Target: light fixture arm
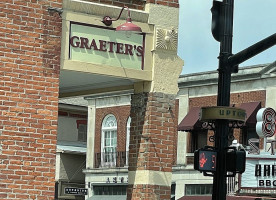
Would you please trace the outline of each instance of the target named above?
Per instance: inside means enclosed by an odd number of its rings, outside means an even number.
[[[115,19],[110,18],[112,17],[106,16],[104,17],[102,21],[106,26],[110,26],[111,25],[113,21],[117,21],[121,16],[122,13],[124,9],[127,9],[128,13],[128,15],[127,19],[130,19],[130,12],[129,7],[125,6],[123,6],[118,17]]]

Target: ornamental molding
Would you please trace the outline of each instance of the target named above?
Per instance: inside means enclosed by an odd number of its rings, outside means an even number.
[[[176,30],[174,29],[169,30],[163,29],[157,29],[156,32],[156,49],[160,49],[167,50],[176,51],[177,49],[178,38],[178,34]]]

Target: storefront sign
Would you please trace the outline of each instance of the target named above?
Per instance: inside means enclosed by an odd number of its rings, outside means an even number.
[[[144,51],[144,40],[145,35],[139,34],[133,34],[129,37],[125,37],[127,36],[121,32],[117,32],[111,29],[105,29],[98,27],[75,23],[71,22],[71,27],[69,42],[70,48],[69,56],[71,60],[86,62],[101,65],[106,65],[110,66],[128,68],[140,70],[143,69]]]
[[[128,183],[128,177],[107,177],[106,182],[107,183]]]
[[[65,188],[65,194],[76,195],[87,195],[88,189],[82,188]]]
[[[261,158],[262,159],[247,159],[246,164],[246,169],[244,173],[242,174],[241,187],[260,188],[275,188],[276,190],[276,161],[274,156],[274,160]]]
[[[201,109],[200,116],[200,120],[205,121],[220,119],[232,120],[235,121],[245,121],[246,115],[246,114],[245,110],[237,108],[231,107],[221,107],[217,106],[219,107],[202,107]]]
[[[263,108],[259,110],[256,117],[257,118],[256,131],[260,138],[267,138],[271,137],[275,135],[276,115],[276,113],[274,109],[270,108]],[[260,140],[257,138],[250,138],[248,142],[250,146],[249,154],[260,154],[260,150],[257,144],[259,144]],[[271,152],[271,156],[275,154],[274,149],[274,145],[276,142],[276,140],[267,141],[266,139],[266,142],[271,144],[271,149],[270,147]]]

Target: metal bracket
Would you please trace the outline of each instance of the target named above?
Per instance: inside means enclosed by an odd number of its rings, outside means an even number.
[[[55,12],[59,14],[60,17],[63,12],[63,9],[59,8],[48,7],[47,10],[50,14],[56,13]]]

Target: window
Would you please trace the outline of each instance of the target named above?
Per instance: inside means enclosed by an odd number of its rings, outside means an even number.
[[[174,182],[171,186],[171,200],[175,200],[175,195],[176,185]]]
[[[87,120],[77,120],[78,137],[78,141],[82,142],[86,142],[87,140]]]
[[[190,196],[211,195],[212,195],[212,184],[203,184],[205,185],[197,184],[189,184],[185,185],[185,195]]]
[[[87,125],[84,124],[80,124],[78,130],[78,141],[85,142],[87,141]]]
[[[94,195],[126,195],[127,187],[127,185],[122,185],[124,186],[93,186]]]
[[[207,132],[209,131],[205,130],[200,130],[202,131],[195,131],[191,132],[191,146],[190,151],[191,149],[190,153],[192,153],[196,150],[200,148],[202,148],[206,146],[207,144]]]
[[[102,125],[101,150],[102,154],[101,159],[102,166],[106,166],[108,165],[115,166],[116,164],[116,158],[117,138],[117,123],[116,119],[114,115],[107,115],[104,119]]]

